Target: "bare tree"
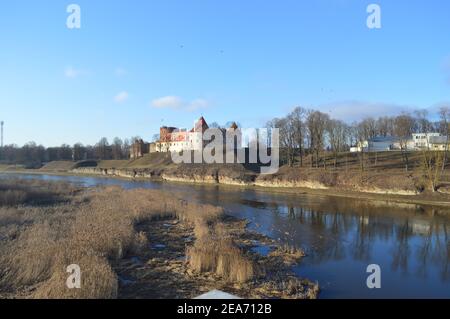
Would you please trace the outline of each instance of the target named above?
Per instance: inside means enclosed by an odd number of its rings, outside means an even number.
[[[68,161],[72,160],[72,150],[71,146],[66,144],[63,144],[58,148],[57,153],[59,155],[57,155],[60,160],[64,160]]]
[[[384,136],[382,137],[393,136],[394,134],[394,123],[393,118],[386,116],[382,116],[384,117],[379,117],[376,121],[377,135]]]
[[[430,133],[432,130],[433,125],[432,124],[428,119],[428,111],[424,109],[422,110],[418,110],[414,111],[414,114],[416,118],[417,126],[416,124],[417,133]]]
[[[283,151],[285,159],[288,165],[292,167],[294,163],[295,155],[294,149],[295,147],[295,136],[293,128],[293,122],[292,117],[288,116],[284,118],[275,118],[266,125],[273,128],[279,128],[280,146]]]
[[[129,159],[130,157],[130,152],[131,144],[129,139],[125,138],[122,145],[122,154],[124,159]]]
[[[446,106],[444,106],[439,109],[439,114],[441,121],[442,132],[444,133],[446,137],[446,141],[445,145],[444,154],[442,162],[442,169],[441,167],[442,172],[444,171],[447,161],[448,146],[449,142],[450,128],[450,122],[449,124],[450,116],[450,107]]]
[[[118,160],[122,159],[123,157],[122,149],[123,145],[123,141],[120,138],[116,137],[113,142],[112,147],[112,155],[113,159]]]
[[[405,165],[405,170],[408,171],[409,167],[409,163],[407,145],[409,139],[410,139],[411,135],[414,131],[415,127],[415,121],[413,117],[406,113],[404,113],[395,118],[395,135],[398,137],[401,151]]]
[[[423,160],[422,167],[423,171],[423,175],[428,182],[430,190],[433,192],[437,191],[442,174],[441,166],[443,160],[443,156],[442,152],[438,151],[434,151],[429,149],[422,150]]]
[[[352,126],[354,126],[354,132],[356,136],[357,143],[360,148],[359,156],[360,162],[360,168],[361,172],[363,172],[365,168],[364,161],[364,141],[367,141],[366,132],[364,125],[361,123],[356,123]]]
[[[290,114],[292,127],[294,135],[295,145],[299,150],[300,166],[303,166],[304,144],[305,134],[305,127],[304,120],[307,113],[306,109],[300,107],[296,107]]]
[[[104,137],[100,139],[100,141],[96,144],[95,149],[95,154],[96,158],[103,160],[109,159],[110,158],[109,153],[110,148],[109,143],[106,137]]]
[[[357,146],[358,141],[357,126],[357,122],[354,122],[349,125],[348,126],[348,142],[350,146]]]
[[[86,148],[80,143],[76,143],[73,147],[73,151],[72,156],[74,161],[78,161],[86,159]]]
[[[329,115],[318,111],[308,111],[308,115],[306,120],[308,131],[308,136],[310,140],[309,144],[312,152],[315,156],[316,167],[319,167],[319,155],[320,151],[324,149],[324,140],[326,129],[327,123],[329,120]],[[312,167],[313,160],[312,158],[311,163]]]
[[[343,151],[346,144],[346,139],[348,130],[348,126],[342,121],[338,120],[329,120],[327,123],[326,129],[328,136],[329,143],[334,156],[334,167],[336,168],[339,153]]]
[[[377,136],[378,135],[377,126],[377,121],[373,118],[369,117],[362,120],[360,124],[364,138],[367,140],[371,139]]]
[[[160,135],[158,134],[154,134],[152,137],[151,141],[154,142],[155,142],[159,141],[160,137]]]

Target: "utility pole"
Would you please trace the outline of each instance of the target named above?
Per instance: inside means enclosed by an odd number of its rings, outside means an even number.
[[[3,138],[4,130],[3,132],[4,125],[4,121],[2,121],[0,122],[1,126],[1,147],[2,149],[4,145],[3,140],[4,142]]]

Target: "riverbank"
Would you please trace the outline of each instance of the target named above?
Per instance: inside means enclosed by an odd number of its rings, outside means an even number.
[[[299,278],[291,269],[304,255],[302,250],[282,245],[276,241],[247,229],[247,221],[227,216],[220,207],[190,203],[160,191],[140,189],[124,190],[118,187],[83,189],[66,183],[2,179],[0,185],[0,298],[191,298],[216,288],[246,298],[317,298],[318,284]],[[78,264],[83,273],[81,284],[83,289],[68,289],[65,284],[67,276],[65,270],[68,264]],[[269,254],[260,254],[254,248],[262,245],[270,248]]]
[[[208,185],[220,187],[224,189],[250,189],[260,192],[295,194],[306,194],[350,198],[361,200],[422,205],[437,207],[450,207],[450,195],[445,193],[424,191],[418,192],[402,189],[383,189],[378,186],[369,188],[357,187],[332,187],[316,181],[299,181],[299,176],[287,182],[285,180],[288,174],[282,170],[278,175],[266,177],[257,177],[241,168],[227,166],[221,170],[216,167],[202,168],[200,171],[197,167],[190,171],[183,169],[186,173],[180,174],[183,168],[165,171],[158,168],[158,170],[146,168],[137,169],[121,168],[84,167],[67,170],[31,169],[23,169],[17,170],[11,169],[0,171],[7,174],[29,174],[75,176],[92,176],[132,180],[151,181],[200,185]],[[352,178],[361,180],[367,185],[375,179],[379,181],[388,178],[381,174],[366,176],[355,176],[347,178],[345,183],[349,184]],[[391,185],[402,176],[390,175]],[[414,177],[410,176],[407,183],[410,187],[414,187],[413,183]]]
[[[287,194],[261,191],[251,188],[233,186],[160,182],[93,176],[17,175],[17,180],[28,180],[65,182],[78,187],[82,186],[94,190],[98,187],[113,186],[126,190],[137,189],[146,189],[157,190],[174,198],[176,193],[185,200],[200,204],[215,205],[219,202],[225,213],[238,219],[249,221],[247,228],[277,241],[282,245],[301,247],[307,253],[298,266],[292,267],[297,276],[319,282],[321,287],[320,298],[419,298],[424,296],[441,298],[448,295],[448,285],[447,248],[449,224],[448,215],[435,213],[448,210],[444,207],[425,207],[421,205],[351,199],[323,195]],[[375,291],[365,288],[366,264],[361,264],[361,260],[378,263],[382,268],[386,278],[394,278],[385,282],[385,289]],[[265,245],[255,243],[254,249],[261,254],[267,254],[268,250]],[[2,175],[0,181],[10,177]],[[130,278],[124,276],[124,284]],[[404,290],[405,285],[413,288]]]

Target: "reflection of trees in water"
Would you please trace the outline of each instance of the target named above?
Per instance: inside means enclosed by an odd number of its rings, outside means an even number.
[[[314,253],[310,256],[319,262],[323,260],[328,260],[330,259],[337,260],[345,258],[345,249],[344,242],[340,237],[341,234],[345,234],[350,226],[349,217],[338,213],[327,214],[317,211],[302,207],[287,206],[287,218],[293,222],[292,227],[298,230],[293,239],[295,242],[304,244],[306,240],[308,245],[315,248]],[[305,225],[308,227],[300,227]]]
[[[329,260],[337,260],[345,258],[347,252],[354,259],[368,262],[372,260],[374,242],[381,241],[393,244],[390,253],[392,257],[391,266],[394,271],[401,271],[406,274],[414,264],[416,275],[426,276],[429,265],[437,265],[441,270],[441,279],[449,280],[450,241],[449,241],[447,220],[424,219],[424,210],[417,208],[417,212],[421,219],[416,219],[403,216],[399,217],[388,212],[380,210],[380,207],[370,208],[370,206],[363,205],[364,210],[357,211],[355,205],[350,205],[350,210],[343,210],[342,204],[330,203],[317,203],[300,207],[293,205],[288,205],[285,212],[290,220],[305,227],[309,232],[308,236],[298,236],[297,241],[306,241],[315,248],[310,260],[315,264]],[[412,243],[413,238],[421,243],[415,249]],[[408,214],[414,218],[414,210]],[[416,257],[413,264],[411,257]]]
[[[427,276],[431,266],[439,268],[439,275],[442,280],[450,280],[450,240],[448,235],[450,222],[448,217],[443,217],[446,209],[439,209],[418,205],[405,204],[400,205],[382,202],[364,201],[343,198],[308,196],[298,196],[293,199],[279,201],[276,197],[261,198],[253,196],[243,201],[242,198],[231,198],[222,196],[221,201],[237,201],[245,206],[273,212],[270,219],[262,222],[267,223],[268,229],[273,229],[274,233],[288,243],[312,249],[309,255],[308,262],[319,263],[331,260],[341,260],[347,257],[365,262],[373,262],[375,248],[387,247],[386,255],[394,271],[409,272],[422,277]],[[208,195],[209,201],[215,197]]]
[[[421,277],[426,277],[427,273],[427,271],[426,271],[430,253],[430,251],[432,248],[432,236],[433,232],[431,226],[430,229],[426,234],[424,234],[420,244],[417,250],[417,255],[418,263],[417,274]]]
[[[412,231],[409,223],[409,219],[406,219],[404,223],[400,225],[394,225],[396,237],[397,241],[394,241],[393,252],[392,257],[393,257],[392,261],[391,266],[393,270],[398,270],[400,269],[403,273],[407,273],[408,269],[408,258],[410,254],[409,239],[412,235]]]
[[[431,252],[432,256],[432,261],[437,264],[441,265],[440,278],[445,281],[450,281],[450,269],[449,265],[450,257],[450,240],[449,233],[448,224],[442,223],[442,228],[440,232],[439,230],[441,227],[438,225],[436,225],[437,230],[434,234],[434,248]]]
[[[430,228],[427,234],[423,234],[421,241],[417,250],[417,257],[418,263],[417,274],[423,277],[427,277],[427,267],[429,263],[439,265],[440,271],[439,276],[442,281],[450,281],[450,269],[449,265],[450,257],[450,239],[448,233],[448,226],[446,223],[440,224],[436,223]]]
[[[441,278],[445,280],[445,281],[449,281],[450,279],[450,269],[449,265],[450,257],[450,241],[449,234],[447,226],[447,224],[444,224],[443,227],[444,246],[444,250],[446,253],[444,256],[444,260],[442,269],[441,274]]]
[[[351,241],[350,245],[352,253],[353,258],[357,260],[366,261],[370,260],[372,248],[372,243],[373,243],[371,239],[376,229],[373,224],[368,223],[365,216],[361,216],[356,223],[356,231],[354,240]]]

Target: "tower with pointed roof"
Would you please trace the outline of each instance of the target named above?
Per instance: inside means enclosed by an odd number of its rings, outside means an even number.
[[[199,132],[204,133],[209,127],[206,121],[202,115],[196,123],[195,122],[194,130],[195,132]]]

